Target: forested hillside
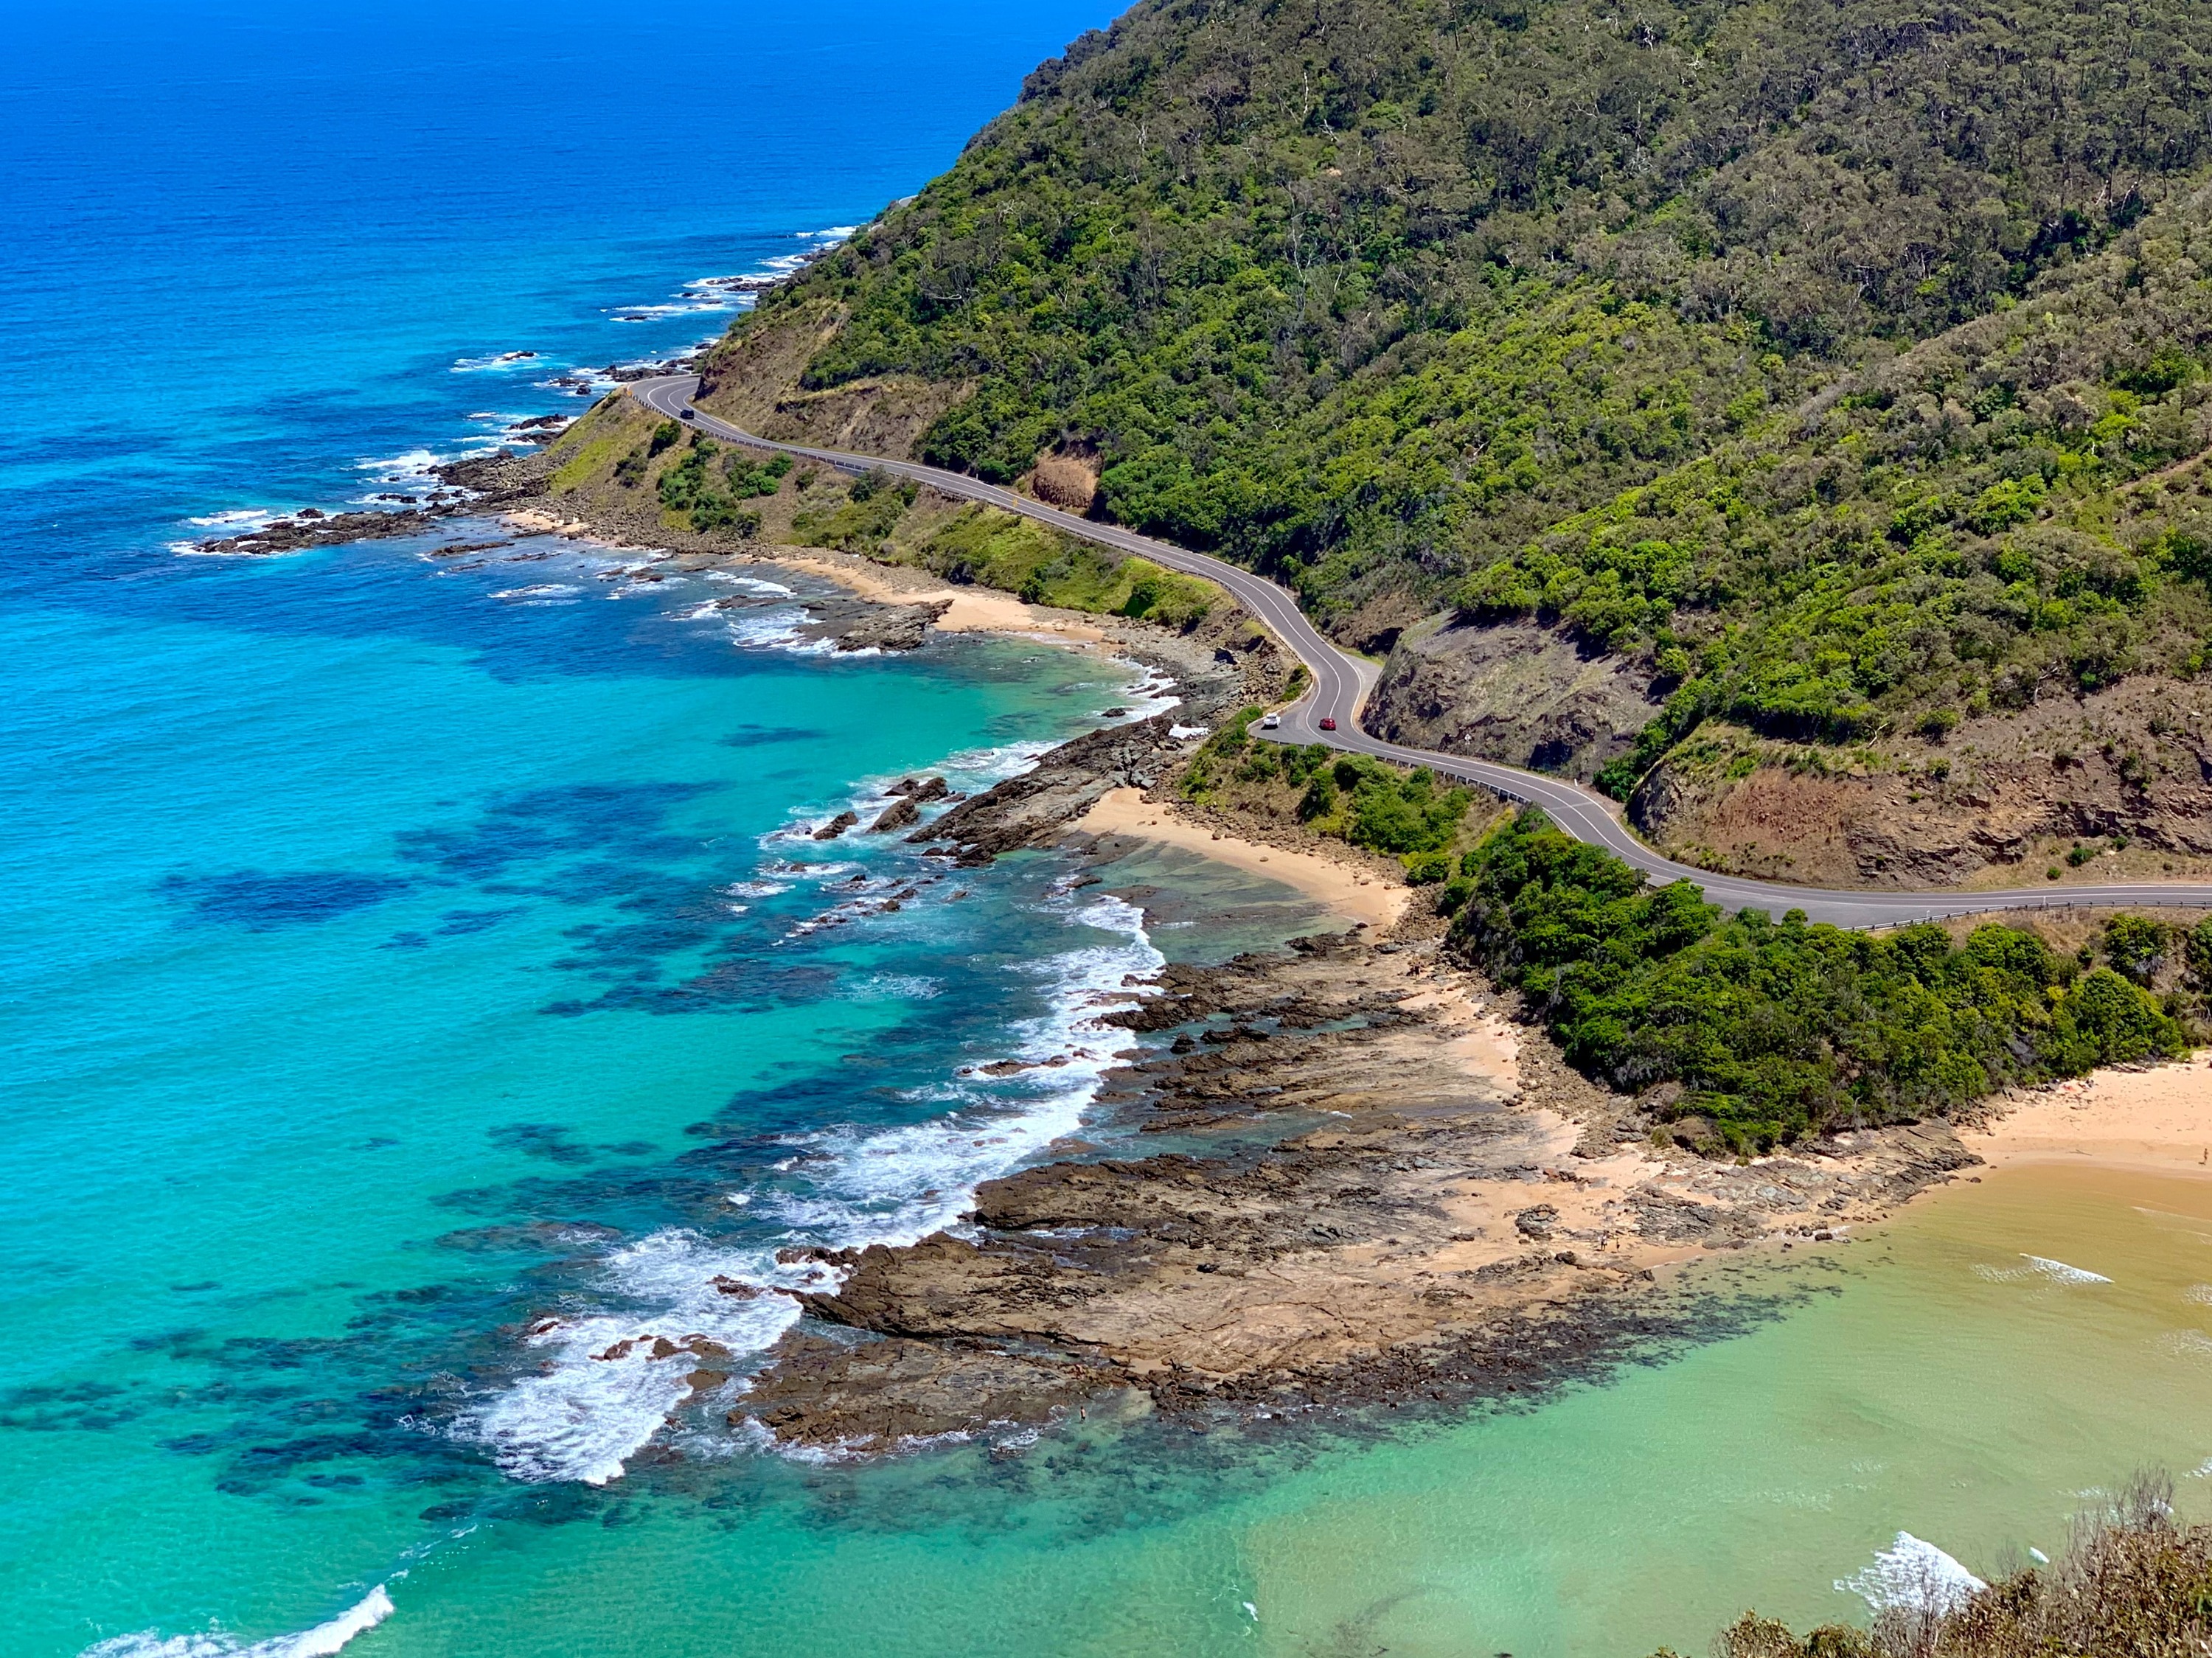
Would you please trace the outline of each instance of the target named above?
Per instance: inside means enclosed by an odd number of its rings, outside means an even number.
[[[945,176],[766,300],[708,361],[703,399],[761,422],[1015,480],[1049,456],[1095,478],[1093,512],[1267,569],[1351,643],[1386,650],[1419,617],[1451,610],[1462,629],[1530,628],[1620,667],[1607,717],[1485,731],[1436,680],[1385,720],[1437,720],[1436,739],[1632,784],[1701,720],[1817,744],[1923,732],[2146,675],[2194,673],[2212,626],[2198,457],[2212,442],[2212,293],[2206,282],[2212,167],[2212,9],[2182,0],[1766,0],[1602,5],[1572,0],[1175,0],[1143,5],[1042,68]]]

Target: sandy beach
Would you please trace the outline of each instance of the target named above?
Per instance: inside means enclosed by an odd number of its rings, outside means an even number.
[[[2142,1069],[2112,1069],[2014,1097],[2008,1113],[1984,1130],[1965,1130],[1960,1137],[1966,1146],[1997,1169],[2035,1163],[2092,1164],[2167,1174],[2212,1175],[2212,1054],[2201,1053],[2186,1062]]]
[[[1177,817],[1169,806],[1146,803],[1142,790],[1122,788],[1109,792],[1072,827],[1098,835],[1126,835],[1194,852],[1248,872],[1267,876],[1303,891],[1346,919],[1380,932],[1390,928],[1406,912],[1413,895],[1410,888],[1316,853],[1270,846],[1214,831]]]
[[[1003,632],[1030,635],[1076,647],[1104,644],[1108,635],[1097,624],[1073,613],[1026,604],[1012,594],[991,588],[946,584],[925,576],[903,581],[857,556],[826,556],[779,550],[767,561],[833,580],[867,601],[889,604],[946,604],[949,607],[934,626],[942,632]]]

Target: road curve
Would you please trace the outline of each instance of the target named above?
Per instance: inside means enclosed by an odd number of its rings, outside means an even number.
[[[1380,675],[1377,665],[1339,649],[1319,633],[1285,589],[1247,569],[1113,525],[1090,520],[972,477],[916,463],[762,439],[690,404],[696,377],[680,374],[637,381],[629,390],[646,407],[737,444],[816,461],[852,474],[878,469],[952,497],[985,503],[1063,531],[1072,536],[1216,582],[1274,632],[1309,668],[1314,689],[1281,718],[1280,740],[1329,746],[1431,768],[1440,775],[1539,806],[1568,835],[1611,851],[1656,882],[1686,879],[1703,888],[1708,899],[1729,909],[1755,908],[1778,916],[1798,908],[1813,920],[1856,927],[1876,927],[1955,914],[2091,906],[2169,905],[2212,908],[2212,886],[2155,883],[2036,890],[1896,891],[1822,890],[1711,873],[1665,859],[1637,837],[1611,800],[1573,782],[1492,762],[1414,749],[1373,737],[1361,727],[1357,716]],[[1334,720],[1335,730],[1321,730],[1323,718]]]

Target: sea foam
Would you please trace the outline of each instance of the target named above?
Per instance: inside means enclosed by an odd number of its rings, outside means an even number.
[[[2052,1259],[2023,1252],[2021,1258],[2029,1264],[2024,1267],[2002,1268],[1978,1263],[1973,1270],[1979,1276],[1990,1281],[2001,1283],[2017,1282],[2038,1277],[2054,1284],[2073,1286],[2109,1284],[2113,1280],[2103,1275]]]
[[[1041,982],[1044,1011],[1008,1029],[1002,1054],[1025,1066],[1006,1077],[951,1078],[915,1096],[951,1108],[923,1121],[889,1127],[835,1126],[789,1135],[778,1174],[803,1169],[805,1190],[729,1194],[733,1206],[760,1212],[786,1229],[776,1242],[848,1248],[908,1243],[959,1222],[981,1181],[1004,1174],[1081,1127],[1121,1034],[1097,1023],[1103,1002],[1140,993],[1121,989],[1126,976],[1154,973],[1165,961],[1146,936],[1140,910],[1110,896],[1080,901],[1065,893],[1047,899],[1047,908],[1105,938],[1011,969]],[[690,1394],[694,1370],[744,1369],[798,1320],[798,1304],[785,1291],[833,1287],[842,1272],[815,1262],[778,1262],[773,1243],[720,1247],[685,1229],[653,1233],[609,1258],[597,1289],[609,1310],[541,1321],[527,1339],[543,1368],[513,1382],[456,1424],[458,1436],[486,1445],[508,1475],[522,1481],[605,1484],[623,1475],[629,1460],[660,1433]]]
[[[1942,1612],[1954,1610],[1986,1584],[1945,1550],[1901,1530],[1888,1550],[1877,1551],[1871,1564],[1850,1577],[1836,1581],[1834,1587],[1840,1592],[1856,1594],[1877,1612],[1890,1608]]]
[[[359,1635],[383,1622],[395,1610],[384,1585],[378,1585],[360,1601],[334,1619],[304,1631],[246,1644],[220,1631],[165,1637],[153,1630],[106,1638],[84,1649],[82,1658],[331,1658]]]

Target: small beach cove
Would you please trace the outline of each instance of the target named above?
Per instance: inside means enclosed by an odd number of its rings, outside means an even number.
[[[1180,1447],[1104,1424],[1007,1462],[965,1448],[843,1472],[761,1464],[739,1511],[707,1534],[674,1489],[632,1499],[626,1526],[513,1529],[494,1547],[438,1558],[414,1574],[376,1649],[412,1653],[654,1653],[709,1643],[733,1652],[829,1652],[872,1643],[920,1654],[1334,1652],[1587,1655],[1694,1649],[1746,1605],[1802,1622],[1863,1617],[1884,1555],[1911,1564],[1905,1533],[1983,1576],[2032,1546],[2056,1553],[2070,1515],[2142,1463],[2192,1475],[2212,1452],[2200,1410],[2212,1353],[2203,1279],[2212,1261],[2212,1189],[2195,1181],[2036,1166],[1954,1188],[1816,1267],[1798,1262],[1779,1282],[1806,1299],[1746,1332],[1537,1405],[1316,1449],[1255,1437]],[[1771,1266],[1730,1270],[1745,1294],[1774,1289]],[[2179,1480],[2183,1513],[2205,1512],[2202,1480]],[[577,1593],[595,1610],[588,1630],[577,1625]]]

